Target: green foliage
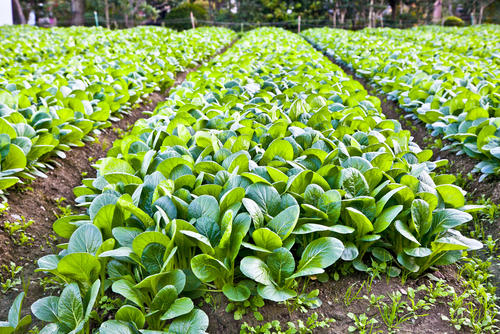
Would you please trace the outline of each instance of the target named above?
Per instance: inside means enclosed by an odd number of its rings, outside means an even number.
[[[0,332],[8,334],[19,334],[26,333],[30,324],[32,320],[31,315],[27,315],[23,318],[21,315],[22,304],[25,296],[25,292],[21,292],[15,299],[9,310],[8,315],[8,321],[0,321]]]
[[[73,147],[82,146],[91,139],[91,135],[106,127],[130,110],[131,106],[142,101],[143,97],[155,91],[163,91],[174,83],[175,74],[204,60],[228,43],[235,36],[232,31],[215,28],[204,28],[178,33],[168,29],[153,27],[142,27],[125,30],[58,28],[47,30],[27,26],[21,27],[4,27],[0,29],[1,53],[6,56],[0,59],[0,150],[0,192],[23,180],[31,180],[39,176],[43,177],[47,162],[54,156],[65,158],[65,152]],[[34,62],[40,66],[33,67]]]
[[[357,74],[369,79],[392,100],[398,102],[402,109],[412,113],[413,117],[425,123],[433,136],[452,141],[442,149],[466,154],[481,161],[475,166],[474,172],[481,172],[480,181],[490,174],[500,175],[500,112],[498,64],[489,60],[494,56],[494,50],[488,47],[500,36],[499,26],[476,26],[460,29],[429,26],[406,30],[386,29],[368,29],[357,32],[324,28],[307,30],[303,35],[315,45],[329,56],[353,68]],[[437,143],[439,148],[441,143],[438,138]]]
[[[464,21],[460,18],[455,16],[449,16],[445,18],[443,22],[443,26],[462,26],[464,25]]]
[[[125,301],[112,320],[96,323],[100,333],[134,333],[139,330],[169,331],[175,333],[200,333],[208,327],[207,315],[195,307],[192,299],[221,292],[232,303],[252,304],[255,296],[274,302],[283,302],[292,309],[320,306],[317,289],[306,293],[309,278],[325,277],[329,268],[348,268],[371,272],[375,278],[382,270],[420,275],[433,265],[452,263],[461,256],[461,251],[482,247],[479,242],[463,236],[454,228],[469,221],[475,207],[465,206],[464,191],[451,183],[455,180],[435,171],[447,161],[429,161],[433,152],[419,148],[397,121],[385,119],[380,109],[380,102],[296,34],[273,28],[262,28],[248,33],[229,50],[187,77],[187,81],[170,92],[170,98],[158,106],[150,118],[137,121],[129,134],[114,142],[106,157],[96,162],[97,177],[82,179],[82,185],[74,189],[77,204],[87,209],[84,214],[64,216],[54,222],[53,229],[58,236],[69,240],[58,254],[47,255],[38,261],[39,270],[50,273],[87,296],[96,282],[101,281],[98,300],[112,291]],[[86,327],[88,323],[79,311],[77,323]],[[395,328],[404,318],[389,316]]]
[[[279,320],[274,320],[270,322],[266,322],[265,324],[254,326],[256,327],[250,326],[247,322],[243,323],[240,329],[240,334],[292,334],[301,333],[299,334],[314,333],[316,330],[329,328],[331,323],[335,322],[335,319],[330,318],[326,318],[320,321],[318,313],[314,312],[308,318],[305,323],[301,319],[297,320],[297,325],[293,322],[287,322],[287,328],[282,327],[282,325]]]
[[[208,18],[207,10],[202,6],[198,4],[187,2],[185,2],[172,9],[165,17],[165,22],[168,26],[178,30],[184,30],[192,28],[192,25],[190,17],[190,13],[192,12],[195,19],[198,20],[207,20]]]

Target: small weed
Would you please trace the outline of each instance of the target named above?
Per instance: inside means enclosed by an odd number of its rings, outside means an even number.
[[[361,314],[358,316],[351,312],[350,311],[347,315],[347,316],[354,321],[354,325],[349,325],[348,330],[350,333],[358,331],[358,333],[363,334],[369,334],[373,333],[374,327],[378,322],[375,318],[369,318],[365,313]]]
[[[352,284],[347,290],[344,296],[344,302],[345,306],[349,307],[353,301],[363,299],[361,298],[364,298],[359,296],[361,292],[365,285],[366,281],[363,281],[361,285],[358,290],[354,291],[353,289],[356,284],[357,283]]]
[[[19,246],[26,245],[31,245],[34,239],[30,236],[27,235],[26,230],[35,222],[32,220],[27,221],[25,217],[21,216],[12,223],[8,221],[4,221],[4,225],[3,229],[8,233],[14,243]]]
[[[57,207],[60,213],[59,214],[54,211],[54,215],[55,215],[57,219],[61,219],[60,218],[72,215],[73,213],[71,206],[69,204],[65,206],[62,205],[62,203],[68,200],[64,197],[60,197],[60,198],[55,199]]]
[[[16,286],[21,285],[22,281],[18,274],[22,271],[23,267],[22,266],[18,266],[13,262],[11,261],[9,266],[5,265],[6,264],[2,265],[2,271],[7,273],[5,278],[0,273],[0,286],[3,294],[12,289],[17,291]]]
[[[229,302],[225,310],[229,313],[232,312],[235,320],[241,320],[244,315],[249,311],[252,311],[254,316],[256,320],[261,321],[263,320],[262,314],[257,310],[264,306],[264,300],[259,296],[252,296],[247,300],[243,302]]]
[[[326,318],[322,320],[319,320],[319,316],[316,312],[310,315],[304,324],[303,320],[298,320],[296,325],[294,322],[287,322],[287,328],[285,329],[278,320],[274,320],[266,323],[262,325],[254,326],[256,327],[250,326],[247,322],[243,323],[240,329],[240,334],[271,334],[269,333],[278,334],[304,334],[315,333],[314,329],[325,328],[329,328],[331,323],[335,322],[335,319],[330,318]]]
[[[402,296],[401,292],[397,291],[389,294],[390,303],[384,302],[382,298],[377,305],[381,317],[387,328],[391,333],[398,329],[401,324],[406,321],[410,320],[414,315],[410,313],[407,313],[408,303],[402,300]]]

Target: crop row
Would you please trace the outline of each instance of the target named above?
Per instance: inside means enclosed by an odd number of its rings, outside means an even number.
[[[1,27],[0,32],[1,45],[0,50],[0,192],[20,181],[20,177],[28,179],[44,175],[42,171],[51,157],[55,155],[65,157],[64,152],[75,146],[83,146],[93,131],[110,126],[110,120],[116,120],[120,113],[125,113],[146,95],[156,90],[163,91],[175,81],[175,74],[208,58],[234,38],[234,33],[226,29],[204,28],[177,33],[169,29],[146,27],[115,31],[93,28],[64,28],[47,30],[29,27]]]
[[[39,270],[49,273],[66,285],[61,295],[42,298],[32,305],[32,312],[41,320],[48,322],[44,333],[77,332],[90,328],[90,318],[102,333],[152,333],[168,329],[169,333],[202,333],[208,327],[208,317],[191,301],[208,291],[221,291],[232,302],[245,302],[252,294],[278,303],[300,297],[299,283],[313,276],[329,279],[325,269],[335,263],[334,271],[345,274],[357,270],[364,271],[371,261],[386,262],[389,275],[409,274],[420,275],[431,266],[456,262],[462,250],[482,247],[479,242],[464,237],[454,228],[469,221],[475,207],[465,206],[464,191],[452,184],[454,177],[433,172],[446,161],[430,162],[432,151],[420,149],[396,120],[384,120],[378,99],[368,95],[359,82],[354,81],[297,35],[279,29],[263,28],[248,33],[225,53],[189,76],[187,81],[173,90],[169,99],[157,108],[151,118],[137,121],[130,134],[115,142],[107,157],[96,162],[97,178],[83,179],[83,185],[74,189],[78,204],[87,208],[87,214],[63,217],[52,225],[58,235],[69,240],[58,254],[47,255],[38,261]],[[110,321],[100,320],[95,301],[111,291],[122,296],[123,304]]]
[[[498,50],[500,43],[500,29],[495,26],[488,26],[480,34],[477,28],[452,29],[432,28],[420,28],[403,31],[387,29],[370,29],[359,32],[350,32],[325,28],[308,30],[303,34],[307,39],[328,55],[355,69],[357,73],[369,79],[391,99],[397,101],[405,111],[411,112],[431,130],[433,136],[440,136],[452,142],[443,149],[449,149],[463,153],[480,160],[475,169],[483,174],[480,179],[492,174],[500,175],[500,66]]]

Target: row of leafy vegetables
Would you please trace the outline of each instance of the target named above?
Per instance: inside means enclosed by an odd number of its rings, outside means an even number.
[[[36,176],[44,176],[43,172],[51,158],[57,155],[63,158],[71,147],[82,146],[92,133],[110,125],[110,121],[115,120],[146,95],[154,91],[163,91],[174,83],[176,73],[192,67],[211,56],[234,38],[234,32],[220,28],[202,28],[178,33],[173,30],[155,27],[143,27],[115,31],[99,28],[57,28],[48,30],[34,27],[5,26],[0,28],[0,130],[0,192],[24,179],[32,179]]]
[[[88,333],[92,327],[99,333],[204,333],[208,327],[208,316],[192,302],[208,291],[221,292],[231,301],[243,302],[255,294],[268,301],[281,302],[298,298],[299,283],[312,278],[327,278],[333,270],[344,273],[366,270],[371,261],[386,262],[392,275],[406,274],[418,276],[432,266],[452,263],[460,258],[462,250],[477,249],[483,246],[478,241],[464,237],[454,228],[471,220],[470,212],[479,208],[465,205],[464,191],[453,184],[454,176],[434,172],[447,161],[430,161],[432,151],[420,149],[396,120],[386,120],[380,109],[380,102],[299,36],[276,28],[262,28],[247,33],[230,49],[199,70],[190,74],[185,82],[171,91],[171,97],[157,108],[151,118],[137,121],[130,134],[115,142],[107,157],[96,162],[97,177],[85,179],[74,191],[80,205],[87,208],[87,214],[64,217],[54,222],[53,230],[69,242],[59,245],[60,253],[45,256],[38,261],[39,269],[66,284],[61,294],[40,299],[30,307],[37,318],[48,323],[41,333]],[[122,296],[123,304],[110,320],[100,318],[96,300],[111,293]]]
[[[392,100],[397,101],[404,110],[413,113],[414,117],[424,122],[431,131],[433,136],[440,136],[452,142],[443,148],[466,154],[481,161],[475,166],[475,171],[482,173],[481,180],[490,175],[500,175],[500,27],[496,25],[462,28],[422,27],[406,30],[382,28],[351,32],[326,28],[306,30],[303,35],[317,47],[330,56],[354,69],[360,75],[368,79]]]

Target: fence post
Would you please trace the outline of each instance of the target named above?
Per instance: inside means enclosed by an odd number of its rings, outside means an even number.
[[[94,11],[95,24],[97,28],[98,25],[99,26],[98,16],[97,11]]]
[[[298,19],[298,34],[300,34],[301,28],[301,17],[299,14]]]
[[[192,25],[192,28],[195,29],[195,23],[194,16],[192,12],[190,12],[190,16]]]

